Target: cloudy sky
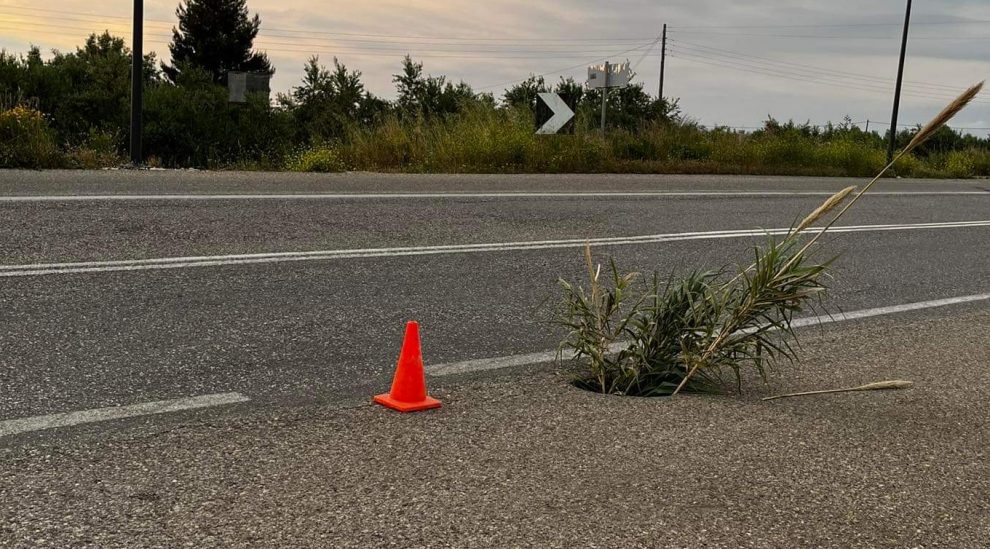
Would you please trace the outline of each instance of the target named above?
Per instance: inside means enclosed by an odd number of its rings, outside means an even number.
[[[361,70],[368,89],[387,98],[393,95],[392,77],[404,52],[424,62],[427,72],[465,80],[479,90],[501,93],[505,86],[534,72],[555,81],[561,74],[583,80],[588,62],[629,60],[646,89],[656,94],[659,72],[659,35],[662,24],[669,24],[665,96],[679,98],[683,111],[704,124],[756,127],[768,116],[820,123],[849,116],[855,123],[869,120],[875,129],[888,120],[905,4],[904,0],[667,0],[617,0],[610,2],[587,0],[411,0],[407,1],[249,0],[249,8],[263,19],[257,48],[267,51],[278,70],[272,87],[281,92],[298,83],[306,58],[316,53],[328,64],[335,55],[349,67]],[[928,0],[914,4],[900,123],[921,123],[959,90],[990,75],[990,3],[986,0]],[[51,0],[42,4],[29,0],[0,0],[0,48],[22,53],[32,43],[46,50],[75,48],[89,32],[106,29],[129,38],[130,0]],[[146,48],[167,59],[167,44],[178,0],[146,0]],[[983,136],[990,131],[990,97],[987,92],[953,123]]]

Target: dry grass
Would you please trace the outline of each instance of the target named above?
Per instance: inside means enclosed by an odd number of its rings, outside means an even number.
[[[590,248],[585,249],[591,296],[580,286],[561,280],[564,295],[556,316],[557,322],[569,329],[559,351],[572,350],[575,358],[587,358],[587,370],[580,374],[577,385],[599,392],[642,396],[675,395],[685,388],[696,390],[725,385],[723,372],[732,371],[738,387],[741,367],[751,364],[765,379],[767,367],[797,358],[791,343],[796,337],[791,325],[794,314],[821,303],[827,289],[822,282],[830,261],[811,262],[813,246],[893,165],[942,127],[977,95],[983,83],[966,90],[918,132],[912,142],[849,201],[856,187],[849,187],[828,198],[782,239],[754,249],[756,260],[726,282],[720,282],[720,274],[697,271],[680,281],[672,281],[661,287],[659,274],[654,273],[652,285],[637,297],[630,286],[636,274],[621,274],[612,259],[608,285],[600,279],[601,268],[594,268]],[[828,392],[900,388],[905,382],[896,381]],[[830,221],[803,244],[805,230],[838,209]]]

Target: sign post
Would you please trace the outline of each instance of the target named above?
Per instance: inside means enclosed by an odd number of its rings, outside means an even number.
[[[604,65],[605,82],[602,91],[602,100],[601,121],[600,125],[602,133],[604,134],[606,130],[606,122],[607,98],[610,81],[610,65],[607,60]]]
[[[606,119],[608,90],[613,87],[620,88],[628,86],[630,80],[632,76],[630,66],[628,62],[617,64],[612,64],[606,61],[604,65],[590,66],[588,70],[588,76],[587,85],[589,89],[602,89],[602,95],[601,131],[604,135],[606,128]]]

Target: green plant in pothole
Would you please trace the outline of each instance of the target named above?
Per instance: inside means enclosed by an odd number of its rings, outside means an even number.
[[[662,277],[656,272],[644,283],[638,273],[622,273],[611,258],[604,278],[601,265],[594,265],[590,245],[585,247],[585,261],[588,271],[587,286],[559,280],[563,295],[553,320],[568,331],[559,346],[558,357],[568,352],[581,363],[574,385],[596,392],[634,396],[674,395],[683,390],[703,392],[722,391],[733,381],[740,391],[743,368],[752,367],[765,381],[768,370],[781,363],[796,360],[795,333],[792,324],[795,314],[820,306],[826,294],[825,278],[831,260],[813,261],[816,243],[897,161],[926,140],[972,100],[983,87],[981,83],[967,90],[917,133],[910,143],[860,191],[849,202],[845,201],[857,188],[849,187],[830,197],[779,240],[771,238],[765,245],[754,247],[754,262],[729,278],[725,272],[695,271],[682,279],[661,283]],[[844,204],[825,226],[816,229],[812,238],[805,238],[811,226]]]

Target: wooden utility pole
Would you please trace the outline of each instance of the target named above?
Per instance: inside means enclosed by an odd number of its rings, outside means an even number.
[[[894,98],[887,155],[888,164],[893,158],[894,151],[896,142],[898,114],[905,59],[912,3],[912,0],[907,0],[907,4],[903,30]]]
[[[135,165],[143,164],[142,145],[142,137],[143,73],[143,0],[134,0],[132,46],[131,102],[130,147],[131,162]]]
[[[665,66],[666,44],[667,24],[663,24],[661,43],[662,41],[660,68],[658,98],[662,100],[664,96],[664,86]]]

